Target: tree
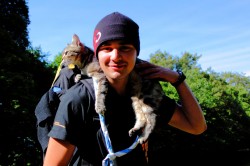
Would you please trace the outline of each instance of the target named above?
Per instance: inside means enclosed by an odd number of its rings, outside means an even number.
[[[38,165],[39,158],[34,157],[39,153],[39,150],[36,145],[36,139],[35,118],[34,111],[36,104],[41,96],[49,87],[52,80],[52,73],[45,61],[41,61],[42,57],[40,49],[32,49],[28,40],[28,32],[27,27],[29,23],[28,10],[25,0],[4,0],[0,2],[0,48],[0,86],[0,100],[1,105],[0,110],[0,128],[1,132],[0,137],[0,165],[20,165],[33,163],[34,165]]]
[[[150,54],[150,62],[156,64],[161,65],[159,66],[167,67],[171,69],[174,69],[175,68],[176,60],[177,62],[176,58],[175,58],[168,53],[166,52],[162,52],[160,50],[156,51],[154,54]]]
[[[62,55],[60,52],[59,54],[55,56],[53,61],[50,63],[49,62],[49,67],[53,69],[55,75],[56,73],[56,72],[62,60]]]
[[[250,81],[250,77],[247,77],[242,74],[237,73],[225,72],[223,73],[221,73],[221,77],[228,83],[228,86],[236,91],[235,94],[232,94],[234,98],[238,100],[240,103],[240,104],[245,111],[248,116],[250,116]]]
[[[185,52],[181,57],[174,57],[168,54],[157,51],[155,54],[151,54],[151,58],[150,61],[161,66],[168,67],[172,69],[182,69],[187,76],[186,80],[200,104],[205,115],[208,126],[208,130],[203,134],[199,136],[192,136],[170,127],[156,131],[156,136],[152,138],[156,140],[157,144],[154,147],[165,147],[163,151],[166,153],[170,151],[178,153],[182,151],[198,151],[199,154],[219,152],[223,153],[228,152],[249,151],[250,147],[249,137],[250,139],[250,124],[249,111],[250,107],[249,104],[250,96],[249,94],[250,78],[239,74],[229,73],[217,73],[210,69],[203,71],[200,67],[197,62],[201,56],[193,55]],[[172,98],[179,100],[178,96],[174,88],[168,83],[161,83],[166,94]],[[166,145],[166,140],[170,142]]]

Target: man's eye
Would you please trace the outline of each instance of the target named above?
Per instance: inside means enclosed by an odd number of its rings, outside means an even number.
[[[121,48],[120,46],[120,51],[127,52],[131,50],[133,48],[126,46],[122,46]]]
[[[109,51],[113,50],[109,47],[100,47],[100,49],[98,50],[105,51]]]

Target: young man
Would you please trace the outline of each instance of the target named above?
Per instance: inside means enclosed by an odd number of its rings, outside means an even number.
[[[140,50],[139,29],[138,25],[131,19],[117,12],[114,12],[104,17],[97,25],[94,32],[93,43],[95,54],[100,64],[101,68],[106,76],[109,84],[109,88],[105,102],[107,110],[105,114],[105,118],[113,148],[115,152],[129,147],[135,141],[135,136],[130,137],[128,134],[129,129],[133,127],[135,120],[127,85],[130,73],[135,67],[141,76],[148,79],[157,79],[168,82],[174,85],[180,97],[182,105],[177,104],[174,100],[164,96],[161,106],[157,113],[158,117],[165,121],[166,125],[170,125],[186,132],[197,135],[203,133],[206,129],[206,123],[201,109],[193,94],[184,80],[185,78],[182,73],[158,66],[146,62],[135,65]],[[101,165],[102,161],[108,153],[105,147],[105,143],[102,132],[100,128],[100,122],[95,118],[97,115],[94,110],[94,101],[90,96],[88,89],[81,82],[74,86],[63,96],[56,115],[54,125],[49,135],[50,139],[44,162],[44,166],[65,165],[78,165]],[[114,163],[119,166],[124,165],[148,165],[141,146],[138,146],[129,153],[121,157],[117,157]]]

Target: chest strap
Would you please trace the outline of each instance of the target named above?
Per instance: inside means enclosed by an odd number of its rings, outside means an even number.
[[[99,113],[100,122],[102,131],[104,135],[105,141],[106,146],[108,150],[108,154],[102,162],[102,166],[115,166],[117,165],[115,161],[116,156],[117,157],[120,157],[124,155],[129,153],[130,152],[138,145],[139,141],[138,142],[139,136],[137,136],[134,142],[131,146],[126,149],[116,152],[114,152],[112,146],[108,131],[105,123],[105,119],[104,115],[100,114]]]

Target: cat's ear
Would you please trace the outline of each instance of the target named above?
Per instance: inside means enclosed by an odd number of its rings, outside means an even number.
[[[79,45],[83,46],[83,45],[80,40],[78,36],[75,34],[74,34],[72,38],[72,44],[74,45],[81,46]]]

